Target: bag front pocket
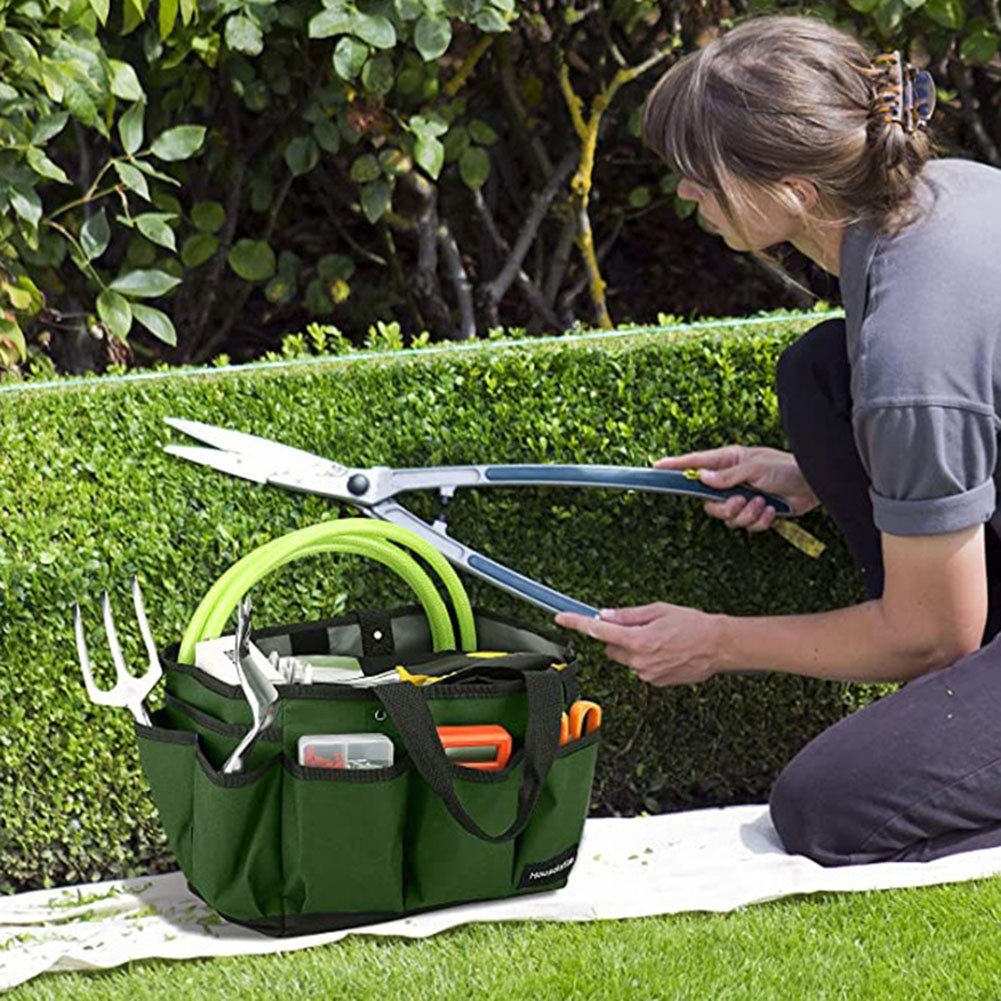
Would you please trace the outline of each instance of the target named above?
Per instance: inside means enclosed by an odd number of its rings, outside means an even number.
[[[194,774],[194,829],[192,859],[188,877],[192,885],[209,904],[225,916],[239,921],[281,915],[283,911],[282,892],[281,807],[282,757],[278,755],[256,770],[230,775],[221,774],[197,747]]]
[[[372,914],[372,920],[403,910],[403,847],[409,783],[414,770],[405,754],[390,767],[369,770],[310,768],[286,758],[284,766],[283,821],[283,858],[286,905],[290,912],[305,914]]]
[[[407,910],[510,895],[515,839],[499,843],[487,842],[467,831],[456,821],[442,799],[415,773],[410,807],[408,814],[405,902]],[[491,772],[450,765],[456,792],[462,804],[479,825],[491,832],[502,832],[516,816],[524,755],[519,749],[502,771]]]
[[[559,888],[565,885],[576,858],[576,851],[588,811],[600,736],[600,729],[560,748],[545,781],[531,821],[517,839],[513,874],[514,886],[519,893]]]

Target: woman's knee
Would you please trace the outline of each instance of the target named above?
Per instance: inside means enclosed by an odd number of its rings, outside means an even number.
[[[822,740],[823,734],[806,747],[787,764],[774,783],[769,798],[769,806],[772,822],[788,853],[805,856],[824,866],[848,865],[868,834],[861,798],[864,793],[845,782],[845,763],[826,753],[817,753],[816,741]]]

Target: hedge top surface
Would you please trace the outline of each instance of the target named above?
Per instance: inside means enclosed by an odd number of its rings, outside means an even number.
[[[526,347],[561,346],[580,343],[599,345],[604,342],[635,337],[674,335],[671,339],[695,338],[703,332],[732,330],[737,333],[748,327],[809,319],[819,322],[828,318],[844,315],[842,310],[819,312],[792,312],[780,310],[759,316],[715,319],[667,325],[634,325],[608,330],[599,330],[546,336],[511,338],[496,338],[463,342],[438,343],[422,347],[387,350],[361,350],[347,354],[318,356],[217,366],[192,366],[125,373],[120,375],[99,375],[73,376],[46,381],[0,382],[0,394],[33,393],[52,390],[66,391],[112,384],[201,376],[217,376],[236,373],[241,374],[308,367],[315,368],[381,360],[401,361],[415,356],[430,357],[457,352],[475,352]]]

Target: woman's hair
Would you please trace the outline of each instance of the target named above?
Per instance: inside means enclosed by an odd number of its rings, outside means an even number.
[[[750,19],[676,62],[657,82],[644,104],[641,140],[676,172],[714,193],[731,224],[742,234],[741,217],[748,218],[750,185],[769,190],[797,214],[803,211],[793,192],[777,183],[785,176],[798,175],[813,181],[820,195],[820,209],[842,224],[872,218],[880,232],[893,232],[908,224],[916,215],[915,185],[924,163],[938,151],[923,127],[909,133],[877,111],[885,95],[885,71],[873,67],[869,53],[855,37],[817,17],[765,15]],[[756,255],[775,265],[778,261],[767,253]]]

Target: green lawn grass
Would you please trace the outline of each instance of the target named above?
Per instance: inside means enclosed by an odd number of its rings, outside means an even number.
[[[722,915],[696,913],[653,918],[583,923],[512,922],[465,926],[417,941],[353,935],[328,946],[285,954],[173,962],[146,961],[98,974],[47,974],[5,996],[19,999],[133,998],[140,1001],[162,998],[211,999],[397,999],[501,999],[505,1001],[564,999],[695,999],[699,1001],[863,999],[914,1001],[998,1001],[1001,997],[1001,877],[958,884],[904,890],[803,896],[782,899]]]

